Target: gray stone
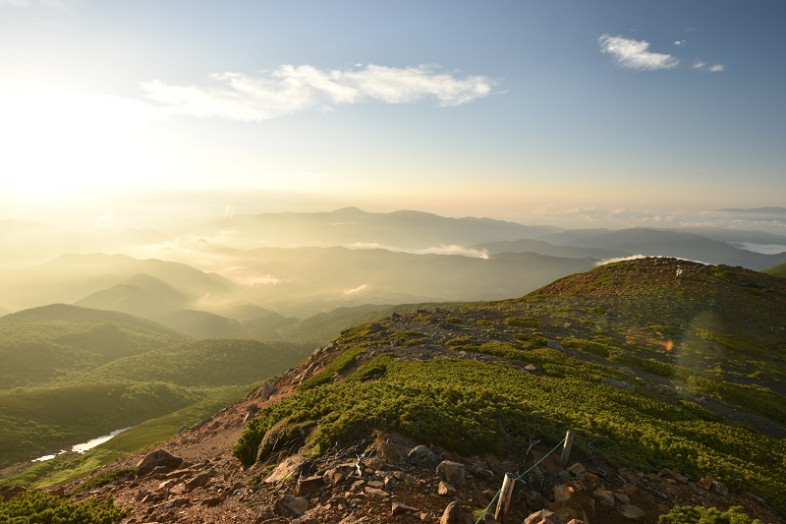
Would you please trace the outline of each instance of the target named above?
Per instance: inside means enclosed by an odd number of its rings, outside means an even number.
[[[430,466],[432,467],[438,465],[441,461],[441,457],[432,451],[425,445],[419,445],[409,451],[408,457],[409,461],[415,464],[425,466]]]
[[[296,517],[303,515],[308,510],[309,506],[308,500],[302,497],[297,497],[287,494],[278,501],[278,507]]]
[[[465,468],[463,464],[448,460],[443,460],[436,468],[436,474],[443,480],[449,484],[455,485],[459,483],[464,479],[465,473]]]
[[[183,458],[177,457],[162,449],[147,454],[136,466],[136,472],[138,476],[143,476],[158,468],[163,471],[171,471],[179,468],[183,462]]]
[[[640,508],[634,505],[626,504],[619,509],[619,513],[626,518],[632,520],[643,520],[646,515],[644,511]]]

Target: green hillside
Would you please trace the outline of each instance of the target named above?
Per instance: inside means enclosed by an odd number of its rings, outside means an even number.
[[[195,341],[150,321],[115,312],[96,310],[64,305],[52,305],[0,317],[0,467],[52,453],[90,439],[192,406],[215,404],[214,399],[226,399],[228,394],[241,395],[249,385],[283,372],[303,359],[314,347],[306,344],[266,343],[250,340],[205,340]]]
[[[771,268],[764,271],[764,273],[783,278],[786,278],[786,263],[784,263]]]
[[[204,398],[205,393],[167,384],[149,382],[132,384],[75,384],[62,386],[0,392],[0,468],[21,460],[27,460],[54,452],[108,433],[117,429],[128,427],[187,406]]]
[[[100,367],[77,378],[80,382],[137,382],[158,381],[182,386],[201,387],[216,387],[249,384],[270,376],[281,374],[308,355],[314,349],[309,345],[298,345],[282,343],[264,343],[253,340],[207,339],[181,344],[155,352],[123,358]]]
[[[649,472],[673,467],[695,478],[706,477],[764,496],[783,511],[786,494],[786,391],[786,281],[740,268],[709,266],[671,259],[650,258],[607,265],[560,280],[521,299],[397,315],[344,332],[335,345],[320,353],[316,373],[303,382],[296,394],[261,412],[235,447],[235,454],[246,465],[266,459],[269,453],[301,435],[311,453],[318,454],[376,430],[395,431],[464,455],[493,453],[511,458],[523,454],[532,439],[558,443],[566,429],[574,429],[580,453]]]
[[[184,341],[184,336],[152,322],[120,313],[88,309],[73,306],[58,304],[23,311],[0,318],[0,361],[4,364],[0,368],[0,390],[11,387],[34,385],[67,378],[74,373],[87,370],[119,358],[139,354]]]

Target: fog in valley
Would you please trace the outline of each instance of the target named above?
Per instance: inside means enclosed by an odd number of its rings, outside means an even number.
[[[209,319],[217,334],[276,338],[271,331],[321,313],[357,306],[493,300],[518,297],[566,275],[591,269],[605,260],[639,255],[672,256],[708,263],[738,265],[762,271],[786,261],[786,210],[778,208],[721,210],[665,217],[645,216],[622,218],[611,213],[590,217],[580,212],[524,217],[530,221],[440,214],[411,210],[369,211],[346,205],[342,199],[268,193],[238,194],[182,191],[78,198],[35,208],[20,200],[5,203],[6,215],[0,222],[0,241],[4,255],[0,264],[0,310],[6,313],[56,303],[118,311],[148,318],[193,334]]]

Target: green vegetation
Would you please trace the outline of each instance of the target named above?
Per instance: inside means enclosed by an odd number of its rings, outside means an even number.
[[[771,268],[763,271],[765,273],[782,278],[786,278],[786,263]]]
[[[121,468],[103,473],[95,476],[82,484],[77,489],[73,490],[73,494],[81,493],[97,487],[103,486],[111,483],[120,478],[128,476],[135,472],[137,468]]]
[[[0,361],[4,362],[0,370],[0,390],[17,386],[28,386],[66,379],[76,373],[86,371],[119,358],[145,353],[184,341],[185,337],[152,322],[120,313],[88,309],[64,305],[51,305],[0,317]]]
[[[169,414],[146,421],[117,435],[112,439],[80,455],[69,453],[58,456],[51,460],[37,463],[16,474],[0,480],[0,485],[15,485],[31,488],[44,489],[85,476],[100,467],[122,457],[165,441],[182,428],[192,426],[214,414],[225,406],[245,396],[252,387],[249,386],[216,389],[205,399]]]
[[[115,505],[111,497],[101,501],[94,499],[90,499],[81,503],[74,503],[69,499],[42,492],[30,492],[21,494],[7,501],[0,500],[0,524],[82,524],[86,523],[101,524],[119,524],[128,513],[126,510]]]
[[[696,403],[680,391],[700,393],[782,423],[784,394],[780,384],[786,358],[783,340],[786,283],[735,267],[716,272],[709,266],[665,259],[649,259],[630,263],[614,264],[561,280],[521,299],[413,314],[360,326],[344,334],[326,356],[327,366],[294,395],[260,412],[235,447],[235,454],[248,467],[260,457],[261,445],[273,428],[291,427],[308,428],[308,434],[298,433],[309,453],[319,455],[339,443],[368,435],[375,429],[401,432],[419,442],[437,445],[465,455],[493,452],[515,457],[534,436],[546,442],[558,442],[568,427],[576,432],[576,444],[586,453],[598,455],[613,463],[650,471],[674,467],[693,477],[708,477],[766,496],[778,506],[786,495],[786,442],[721,417]],[[765,296],[750,292],[750,288],[771,290]],[[771,382],[761,382],[763,376],[776,378]],[[629,384],[633,391],[614,385]]]
[[[658,524],[763,524],[759,519],[753,519],[743,512],[741,507],[732,507],[725,511],[722,511],[714,507],[708,508],[698,506],[676,506],[667,513],[659,517]]]
[[[126,448],[113,453],[95,451],[87,457],[77,457],[67,454],[52,461],[32,465],[19,479],[26,485],[64,477],[66,471],[86,472],[87,464],[94,466],[162,440],[179,430],[189,415],[178,415],[191,407],[203,417],[213,413],[248,390],[251,384],[283,372],[297,363],[314,348],[306,344],[266,343],[250,340],[210,340],[188,341],[185,337],[152,322],[124,314],[62,305],[53,305],[5,316],[0,319],[0,430],[0,467],[50,454],[121,428],[143,425],[117,438],[127,442]]]

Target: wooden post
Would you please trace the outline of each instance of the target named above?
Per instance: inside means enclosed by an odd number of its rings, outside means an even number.
[[[515,478],[511,473],[506,473],[504,478],[499,497],[497,506],[494,517],[498,522],[502,522],[508,510],[510,504],[513,491],[515,484]]]
[[[574,435],[572,430],[568,430],[566,434],[565,440],[562,452],[560,458],[559,463],[562,467],[566,466],[568,461],[573,441]]]

